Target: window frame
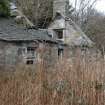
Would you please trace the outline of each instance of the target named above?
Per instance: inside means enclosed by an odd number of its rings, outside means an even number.
[[[64,39],[64,34],[63,36],[64,30],[62,29],[54,29],[54,30],[56,34],[57,39],[61,40]]]

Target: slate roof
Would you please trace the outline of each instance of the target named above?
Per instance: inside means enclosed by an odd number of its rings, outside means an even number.
[[[14,19],[10,18],[8,19],[0,18],[0,40],[9,41],[31,41],[38,40],[43,41],[54,42],[55,44],[56,40],[52,38],[51,38],[47,31],[48,30],[41,30],[27,29],[21,26],[19,26],[16,24]]]

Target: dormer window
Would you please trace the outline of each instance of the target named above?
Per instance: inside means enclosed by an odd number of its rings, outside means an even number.
[[[56,30],[55,30],[57,37],[57,39],[63,39],[63,30],[59,29],[58,29]]]

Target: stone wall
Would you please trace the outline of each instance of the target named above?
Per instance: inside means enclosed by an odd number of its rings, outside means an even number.
[[[43,52],[43,57],[46,62],[49,63],[50,61],[50,64],[55,63],[55,62],[57,59],[58,58],[57,47],[55,44],[48,44],[42,43],[44,44],[40,43],[27,43],[29,42],[25,43],[11,43],[0,41],[0,65],[4,65],[2,66],[9,65],[9,66],[20,64],[26,64],[27,56],[28,55],[23,54],[21,50],[22,48],[26,48],[26,50],[28,46],[35,47],[36,47],[35,53],[36,53],[35,63],[39,60],[39,58],[40,56],[40,60],[41,58],[42,60],[41,55]],[[43,48],[42,47],[40,51],[40,44],[44,45]],[[41,50],[43,50],[43,51],[41,54]]]
[[[0,41],[0,65],[15,65],[17,63],[18,57],[18,46],[16,44],[4,42]]]
[[[0,65],[4,65],[5,63],[5,51],[6,43],[5,43],[1,41],[0,42]]]

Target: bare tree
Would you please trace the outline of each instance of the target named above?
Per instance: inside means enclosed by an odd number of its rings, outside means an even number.
[[[74,17],[73,17],[76,23],[77,23],[82,27],[84,27],[84,23],[86,23],[88,21],[89,15],[92,9],[98,0],[74,0],[74,5],[75,3],[74,9],[75,7]]]
[[[88,36],[93,40],[98,48],[99,48],[102,52],[104,48],[105,50],[105,16],[102,14],[98,12],[94,9],[93,9],[90,14],[90,16],[87,24],[86,31],[85,31]]]
[[[20,10],[21,9],[24,13],[36,26],[41,28],[45,28],[49,22],[52,18],[52,12],[53,12],[52,8],[52,4],[53,0],[16,0],[16,3]]]
[[[38,27],[42,28],[46,28],[51,20],[52,20],[53,10],[53,0],[16,0],[17,2],[17,6],[18,4],[19,9],[21,9],[26,16]],[[74,10],[72,7],[71,4],[67,9],[71,10],[69,12],[71,18],[72,16],[75,21],[77,23],[83,28],[86,24],[88,21],[89,15],[91,10],[94,6],[97,1],[98,0],[74,0],[75,7],[74,5],[75,11]],[[74,11],[74,14],[73,12]]]

